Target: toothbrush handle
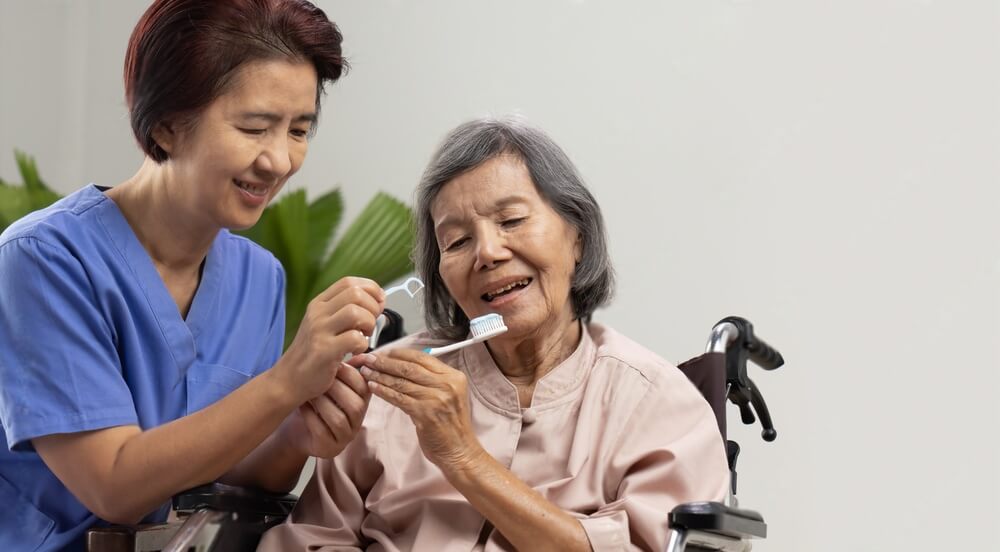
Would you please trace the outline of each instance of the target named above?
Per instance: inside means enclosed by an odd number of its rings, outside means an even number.
[[[439,347],[431,348],[425,348],[424,352],[432,356],[437,356],[460,349],[475,342],[475,339],[466,339],[466,340]]]

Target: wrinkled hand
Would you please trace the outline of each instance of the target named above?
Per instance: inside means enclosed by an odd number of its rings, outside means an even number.
[[[300,326],[292,343],[279,361],[279,366],[283,380],[299,403],[312,399],[317,399],[333,386],[345,355],[362,353],[367,350],[368,342],[367,336],[374,330],[376,318],[383,310],[385,301],[384,291],[374,281],[362,278],[345,277],[333,284],[310,302]],[[318,400],[312,406],[318,415],[324,411],[323,402]]]
[[[465,374],[443,363],[436,358],[416,350],[398,349],[387,353],[361,355],[360,360],[364,365],[360,372],[369,383],[371,392],[399,408],[409,416],[416,427],[421,449],[427,458],[442,469],[460,468],[477,461],[478,456],[485,453],[472,428],[468,395],[468,382]]]
[[[326,392],[303,404],[287,418],[281,427],[282,436],[285,442],[295,450],[305,455],[321,458],[330,458],[338,455],[357,434],[360,429],[369,404],[371,395],[366,382],[356,368],[360,364],[359,357],[353,357],[349,363],[342,363],[337,371],[334,383]]]

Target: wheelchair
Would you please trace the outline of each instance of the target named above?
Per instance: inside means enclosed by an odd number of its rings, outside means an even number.
[[[669,513],[669,539],[664,552],[743,552],[751,550],[751,538],[766,538],[767,527],[761,514],[738,507],[736,496],[736,464],[740,449],[737,442],[726,440],[726,401],[738,405],[743,423],[752,425],[759,417],[764,441],[773,441],[777,435],[765,402],[759,390],[747,374],[748,360],[768,371],[776,369],[785,363],[780,353],[754,334],[752,323],[742,318],[728,316],[712,328],[705,353],[678,366],[700,391],[712,407],[726,450],[731,477],[729,491],[724,502],[696,502],[679,505]],[[172,505],[179,521],[144,526],[95,528],[88,531],[86,545],[87,552],[243,552],[254,549],[265,531],[282,522],[294,508],[297,497],[214,483],[195,488],[175,496]],[[384,345],[404,335],[403,320],[397,313],[386,310],[388,323],[377,338],[378,345]]]
[[[755,334],[751,323],[743,318],[732,316],[719,321],[713,328],[704,354],[677,366],[696,386],[712,407],[725,445],[730,473],[730,488],[724,503],[712,502],[698,502],[682,504],[673,509],[669,517],[670,532],[666,552],[704,551],[745,552],[751,549],[751,538],[766,538],[767,527],[760,513],[738,508],[736,464],[740,451],[738,443],[726,439],[726,399],[739,407],[742,423],[751,425],[759,418],[762,428],[762,438],[768,442],[774,441],[777,434],[762,394],[747,374],[747,361],[751,362],[766,370],[773,370],[785,364],[782,355]]]

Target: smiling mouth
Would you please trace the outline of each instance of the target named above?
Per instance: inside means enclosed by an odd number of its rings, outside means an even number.
[[[527,286],[532,282],[532,278],[526,278],[512,283],[493,291],[485,293],[481,297],[485,302],[490,302],[497,298]]]
[[[263,185],[251,184],[235,179],[233,181],[236,186],[254,196],[261,197],[266,197],[270,187]]]

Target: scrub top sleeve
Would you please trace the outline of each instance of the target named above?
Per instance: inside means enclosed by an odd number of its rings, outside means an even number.
[[[123,377],[111,323],[99,307],[93,284],[81,261],[64,249],[30,237],[19,237],[0,245],[0,414],[10,451],[33,450],[30,439],[56,433],[69,433],[137,423],[137,417],[131,394]]]

